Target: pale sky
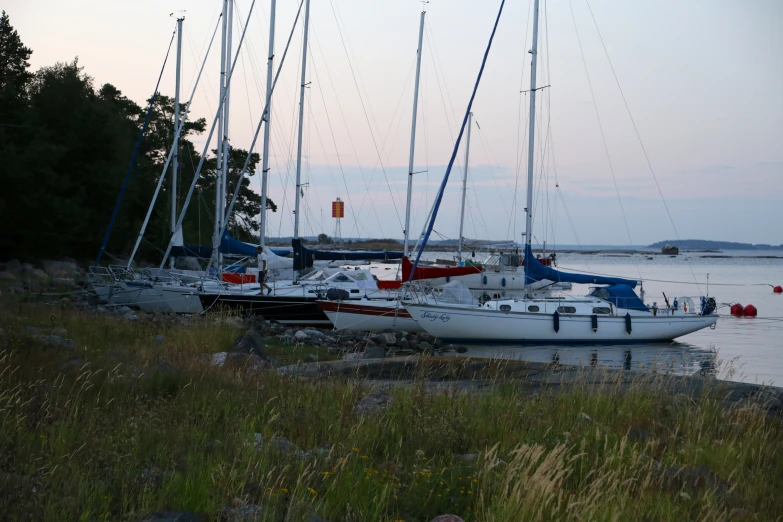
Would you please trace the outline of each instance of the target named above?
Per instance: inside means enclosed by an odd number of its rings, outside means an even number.
[[[676,237],[601,44],[592,13],[680,237],[783,244],[783,2],[777,0],[636,0],[632,2],[542,0],[538,85],[552,85],[540,92],[537,105],[536,216],[534,238],[565,244],[643,244]],[[305,127],[303,235],[334,232],[329,203],[338,196],[347,202],[342,236],[402,237],[420,1],[312,0]],[[7,0],[4,7],[25,44],[33,49],[32,69],[77,57],[97,86],[109,81],[141,105],[152,92],[175,22],[169,14],[185,10],[181,97],[187,99],[222,4],[221,0],[69,0]],[[524,228],[528,98],[518,91],[529,89],[530,0],[508,0],[473,108],[476,121],[472,135],[465,235],[474,239],[520,239]],[[427,4],[415,161],[415,176],[412,232],[417,237],[445,170],[497,12],[499,1],[433,0]],[[301,37],[301,23],[296,31],[273,101],[270,194],[282,211],[270,215],[271,235],[291,235]],[[263,105],[269,25],[269,0],[257,0],[232,83],[230,131],[233,146],[248,148]],[[457,238],[464,150],[460,150],[435,228],[444,237]],[[192,115],[212,121],[218,98],[218,38],[195,96]],[[296,0],[278,0],[275,68],[280,60],[298,4]],[[252,0],[235,0],[234,50],[238,43]],[[173,51],[160,92],[174,95]],[[601,137],[593,94],[606,141]]]

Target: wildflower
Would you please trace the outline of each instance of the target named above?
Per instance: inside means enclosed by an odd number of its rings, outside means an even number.
[[[286,494],[288,493],[288,489],[284,488],[280,488],[279,491],[282,493]]]
[[[360,448],[356,447],[355,447],[351,449],[353,450],[352,451],[356,453],[360,453]]]
[[[328,477],[331,473],[329,471],[326,471],[322,472],[322,475],[324,475],[324,477]]]
[[[307,488],[307,489],[313,496],[317,495],[317,494],[316,490],[310,487]]]
[[[363,460],[367,460],[369,457],[366,455],[362,455],[359,457]]]
[[[468,493],[468,495],[472,495],[472,490],[470,490],[466,493]]]

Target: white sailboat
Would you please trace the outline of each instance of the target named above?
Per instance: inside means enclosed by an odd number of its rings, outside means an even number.
[[[414,321],[430,334],[446,342],[569,343],[629,343],[670,340],[716,324],[718,318],[714,298],[702,297],[701,311],[688,311],[667,307],[661,310],[648,308],[634,291],[637,281],[564,272],[545,266],[533,256],[531,244],[532,238],[533,184],[536,78],[539,0],[535,0],[531,68],[526,225],[524,256],[524,271],[525,297],[517,299],[494,299],[480,305],[457,305],[448,303],[416,302],[405,302],[404,306]],[[536,291],[559,282],[598,285],[585,297],[535,296]],[[437,214],[437,202],[431,219],[430,230]],[[426,245],[427,233],[421,247]],[[454,152],[459,144],[460,134]]]

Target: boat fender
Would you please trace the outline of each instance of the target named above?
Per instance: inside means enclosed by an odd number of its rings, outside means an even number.
[[[595,314],[594,313],[591,317],[591,322],[593,331],[596,332],[597,332],[598,326],[598,316]]]
[[[486,275],[484,276],[483,277],[483,284],[486,285],[488,280]]]
[[[501,284],[504,288],[506,285],[506,279],[504,278],[502,278],[501,283]]]
[[[627,333],[630,335],[632,332],[632,321],[630,313],[626,313],[625,320],[625,324]]]
[[[555,333],[559,332],[560,326],[560,316],[559,312],[555,311],[553,315],[553,325]]]
[[[451,279],[450,276],[446,276],[446,282],[449,283]]]
[[[756,317],[757,315],[757,310],[755,306],[751,304],[745,306],[743,311],[743,315],[746,317]]]
[[[739,317],[743,316],[744,306],[738,303],[736,303],[731,305],[730,309],[730,313],[732,316]]]
[[[773,288],[773,292],[778,294],[783,293],[783,287],[781,286],[776,286]]]
[[[333,288],[327,289],[326,296],[327,300],[333,301],[344,300],[348,300],[350,297],[349,292],[343,289]]]

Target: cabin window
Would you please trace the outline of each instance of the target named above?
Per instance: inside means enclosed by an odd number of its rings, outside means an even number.
[[[499,307],[501,311],[505,312],[509,312],[511,311],[511,307],[510,305],[506,305],[504,304]]]
[[[530,305],[532,306],[528,306],[528,312],[539,312],[540,310],[539,306],[535,305]]]
[[[342,274],[338,274],[334,279],[334,281],[339,282],[350,282],[353,280],[352,279]]]
[[[571,314],[576,313],[576,308],[571,306],[561,306],[556,310],[560,313],[567,313]]]
[[[351,288],[350,293],[360,293],[360,290],[358,289],[352,289]]]
[[[593,308],[593,313],[596,314],[610,314],[611,312],[610,308],[608,307],[597,307]]]

